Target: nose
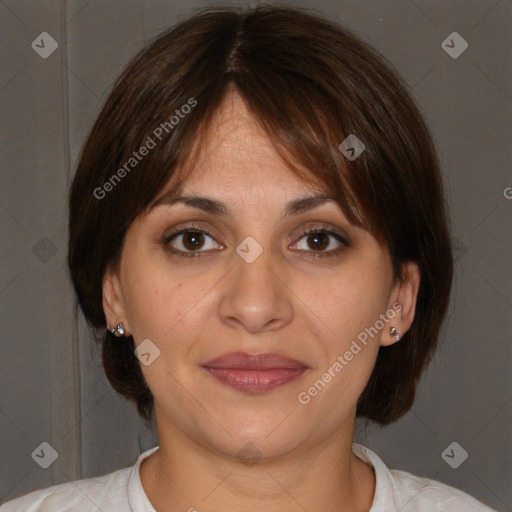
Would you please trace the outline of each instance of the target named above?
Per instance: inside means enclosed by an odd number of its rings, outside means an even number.
[[[270,249],[265,248],[254,260],[242,256],[237,252],[233,252],[233,264],[230,271],[226,277],[219,306],[219,314],[223,322],[235,326],[242,326],[247,332],[255,333],[278,329],[289,323],[293,317],[292,291],[286,286],[286,276],[275,257]],[[250,251],[255,250],[252,245]]]

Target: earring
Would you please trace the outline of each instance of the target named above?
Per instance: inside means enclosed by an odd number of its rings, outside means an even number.
[[[124,336],[125,332],[122,323],[120,323],[115,327],[109,327],[110,332],[116,336],[116,337],[120,337]]]
[[[391,327],[390,330],[390,334],[395,337],[395,341],[399,341],[400,339],[400,335],[395,327]]]

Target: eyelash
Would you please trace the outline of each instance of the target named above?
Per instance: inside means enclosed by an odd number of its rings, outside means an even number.
[[[164,237],[162,241],[162,245],[173,254],[183,257],[191,258],[200,256],[203,251],[184,251],[172,248],[169,244],[177,236],[191,232],[204,234],[215,240],[214,236],[205,229],[193,225],[189,225],[183,228],[179,228],[171,234]],[[348,247],[349,245],[342,235],[331,229],[327,226],[322,225],[321,227],[308,229],[302,233],[298,239],[299,240],[308,235],[313,234],[324,234],[332,236],[345,247]],[[309,257],[318,258],[337,256],[342,248],[338,248],[338,249],[325,252],[323,251],[305,251]]]

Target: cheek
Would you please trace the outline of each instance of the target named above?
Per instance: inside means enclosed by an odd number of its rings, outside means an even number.
[[[307,297],[312,310],[318,312],[319,315],[336,335],[336,338],[342,346],[356,337],[361,331],[374,325],[380,314],[384,313],[389,299],[390,281],[381,267],[362,261],[361,264],[355,264],[314,282],[304,283],[303,295]]]
[[[179,322],[185,316],[187,303],[187,292],[182,290],[180,283],[160,281],[156,283],[149,280],[134,288],[127,301],[127,316],[130,321],[130,326],[136,343],[140,340],[146,338],[162,341]]]
[[[183,283],[175,273],[170,272],[161,264],[155,264],[155,259],[145,258],[145,262],[134,253],[126,252],[131,255],[126,257],[124,269],[124,284],[123,293],[125,309],[132,334],[136,343],[145,338],[159,338],[167,325],[167,331],[172,325],[174,318],[182,316],[183,300]]]
[[[180,335],[183,343],[195,332],[199,331],[204,320],[202,316],[203,304],[207,302],[205,295],[215,284],[219,279],[216,273],[206,273],[200,276],[190,276],[176,268],[163,258],[147,259],[144,265],[134,262],[128,283],[124,295],[126,312],[130,327],[136,344],[145,338],[149,338],[162,347]],[[127,275],[130,270],[127,264]]]
[[[343,284],[338,287],[338,303],[342,308],[331,309],[331,321],[335,323],[339,334],[339,342],[330,355],[331,365],[335,360],[339,363],[336,367],[339,382],[343,382],[343,386],[338,386],[335,392],[341,396],[347,393],[357,397],[362,392],[372,372],[380,346],[380,340],[384,330],[392,323],[386,309],[388,304],[391,281],[391,274],[389,270],[382,262],[366,263],[362,261],[360,266],[354,266],[355,271],[344,276]],[[385,323],[382,319],[383,314],[386,319]]]
[[[313,298],[315,302],[314,307],[334,335],[322,336],[318,338],[319,346],[323,346],[323,354],[321,362],[308,380],[301,396],[303,400],[309,400],[319,414],[328,409],[332,410],[329,421],[333,427],[346,415],[349,408],[354,407],[372,373],[380,345],[381,329],[376,332],[371,329],[385,311],[387,304],[387,285],[380,275],[380,282],[372,271],[359,274],[352,272],[341,272],[325,281],[324,294],[314,293]]]

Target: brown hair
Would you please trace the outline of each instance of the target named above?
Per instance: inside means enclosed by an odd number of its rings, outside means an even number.
[[[126,231],[135,218],[145,210],[171,178],[181,184],[186,176],[185,168],[193,169],[194,155],[229,87],[237,90],[291,170],[304,179],[327,186],[350,221],[368,230],[389,249],[396,279],[402,279],[401,269],[403,262],[416,261],[422,274],[413,324],[400,342],[379,349],[375,368],[358,402],[357,415],[384,426],[406,413],[413,403],[417,381],[434,353],[449,300],[453,268],[450,236],[439,165],[433,141],[417,107],[393,68],[377,52],[344,28],[301,9],[263,5],[252,9],[217,8],[199,12],[162,35],[133,59],[115,84],[83,148],[70,193],[69,242],[68,264],[80,307],[92,327],[104,330],[106,321],[102,305],[102,279],[108,266],[118,264]],[[136,403],[139,414],[149,420],[154,404],[134,352],[134,338],[117,339],[109,331],[101,331],[104,370],[113,388]],[[352,133],[366,145],[362,154],[354,160],[347,159],[337,146]],[[145,156],[135,159],[134,154],[151,140],[156,144]],[[185,103],[192,106],[183,116]]]

